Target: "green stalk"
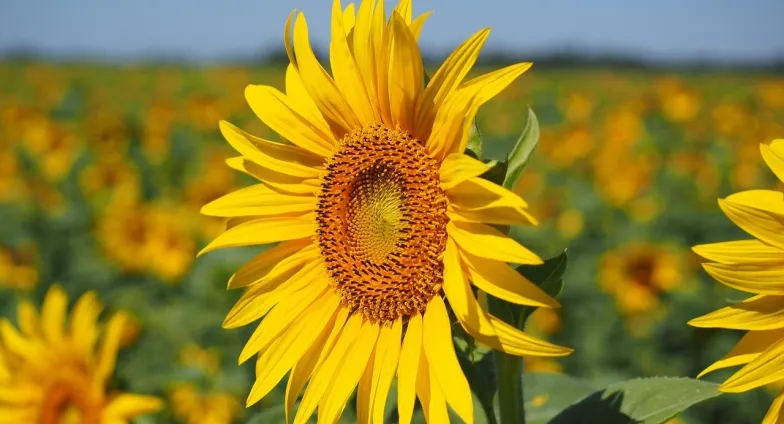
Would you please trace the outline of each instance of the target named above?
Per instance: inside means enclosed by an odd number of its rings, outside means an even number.
[[[498,394],[499,416],[501,424],[525,424],[525,418],[523,384],[523,358],[498,351],[494,351],[495,357],[496,373]],[[497,316],[501,311],[493,311],[491,306],[491,312]],[[489,302],[492,304],[497,304],[497,302]]]

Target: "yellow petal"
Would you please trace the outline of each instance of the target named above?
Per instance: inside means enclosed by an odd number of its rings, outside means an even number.
[[[360,330],[359,335],[354,345],[348,352],[334,376],[327,392],[319,405],[318,422],[330,424],[335,424],[343,411],[367,364],[377,340],[380,328],[379,324],[366,321]]]
[[[356,18],[356,12],[354,3],[349,3],[343,12],[343,19],[345,34],[348,37],[352,30],[355,24]]]
[[[45,388],[38,384],[32,383],[22,384],[19,383],[8,386],[0,386],[0,405],[23,407],[22,405],[36,404],[42,402],[45,394]],[[0,413],[0,422],[2,422],[2,416]]]
[[[315,367],[323,362],[324,359],[328,356],[343,328],[350,313],[347,308],[339,308],[335,317],[334,322],[330,322],[318,338],[296,363],[290,374],[286,389],[285,398],[285,411],[286,421],[288,424],[291,411],[300,393],[306,382],[311,376]]]
[[[333,379],[336,372],[346,356],[347,352],[353,347],[361,331],[363,319],[361,314],[352,314],[348,319],[334,346],[330,351],[324,361],[317,365],[315,370],[302,399],[294,419],[294,424],[303,424],[309,420],[317,406],[324,396]]]
[[[420,37],[421,31],[426,21],[432,13],[432,11],[428,11],[419,16],[412,21],[409,27],[412,34],[415,40],[418,41]]]
[[[292,29],[291,24],[297,10],[295,8],[288,16],[284,30],[284,43],[286,52],[289,59],[290,63],[296,67],[298,66],[293,52],[292,41]]]
[[[694,252],[703,257],[709,260],[725,264],[763,265],[776,264],[784,265],[784,250],[776,247],[765,244],[757,240],[743,240],[741,241],[734,241],[699,245],[693,247]]]
[[[761,424],[780,424],[784,423],[784,412],[783,408],[784,402],[784,391],[783,389],[775,399],[765,416]]]
[[[2,340],[3,348],[16,356],[26,358],[28,362],[42,362],[49,357],[48,353],[41,345],[30,339],[23,337],[5,317],[0,320],[0,340]]]
[[[306,261],[315,259],[318,252],[311,238],[286,241],[264,251],[242,266],[232,277],[227,285],[229,289],[241,288],[257,284],[265,280],[270,280],[296,267],[300,266]]]
[[[504,206],[522,208],[524,209],[528,207],[527,203],[517,194],[494,183],[479,177],[475,177],[463,181],[451,188],[447,189],[447,194],[451,203],[465,210],[477,210]]]
[[[387,399],[391,385],[396,373],[401,352],[402,319],[398,318],[391,326],[383,326],[379,335],[379,341],[383,336],[384,346],[383,354],[379,356],[374,367],[377,371],[374,375],[373,381],[371,385],[372,394],[372,407],[371,416],[373,424],[383,424],[385,418],[384,414]]]
[[[223,328],[234,328],[246,325],[259,319],[266,314],[276,305],[283,300],[289,297],[294,293],[306,288],[310,290],[319,290],[326,286],[323,268],[320,263],[313,262],[305,264],[302,268],[281,274],[275,278],[271,278],[252,286],[243,295],[227,315],[223,323]]]
[[[537,222],[526,210],[516,207],[503,207],[475,210],[464,210],[454,205],[450,205],[447,210],[447,214],[450,220],[471,223],[482,223],[500,225],[534,225],[533,223]]]
[[[313,196],[299,196],[282,194],[263,184],[256,184],[235,191],[219,198],[202,207],[201,211],[202,215],[221,217],[282,215],[286,214],[311,212],[315,210],[317,198]]]
[[[375,119],[372,107],[363,80],[363,76],[360,72],[346,38],[347,32],[344,27],[343,16],[341,9],[340,0],[333,0],[330,52],[331,69],[334,76],[335,84],[347,103],[356,115],[360,123],[364,126],[371,124]]]
[[[399,14],[405,24],[408,25],[412,23],[413,9],[412,0],[400,0],[398,4],[395,8],[393,14]]]
[[[753,236],[768,244],[784,249],[784,193],[765,190],[752,190],[731,195],[724,200],[719,200],[720,207],[731,220],[742,229]]]
[[[704,328],[721,328],[747,330],[770,330],[784,328],[784,296],[758,295],[736,304],[721,309],[689,321],[689,325]]]
[[[99,335],[99,330],[97,324],[97,319],[103,307],[97,297],[96,293],[91,291],[84,294],[76,303],[71,316],[70,327],[74,345],[79,349],[81,353],[87,357],[91,356],[96,342]]]
[[[769,168],[773,171],[780,181],[784,182],[784,139],[776,139],[769,145],[761,144],[760,148],[762,156]]]
[[[18,319],[18,324],[20,329],[25,336],[31,338],[41,337],[41,325],[37,310],[29,301],[21,301],[19,305],[17,313]]]
[[[398,318],[391,326],[385,325],[381,327],[377,343],[360,380],[357,392],[357,422],[363,424],[383,424],[385,417],[385,406],[391,384],[397,370],[401,344],[402,328],[402,318]]]
[[[41,313],[42,329],[44,335],[50,344],[59,347],[64,345],[64,328],[68,303],[68,297],[62,288],[58,285],[53,285],[48,291],[44,300]]]
[[[495,165],[495,161],[486,164],[481,161],[461,153],[449,154],[440,165],[440,184],[442,189],[448,190],[454,187],[458,184],[466,180],[477,177],[485,173]]]
[[[441,297],[437,295],[430,302],[427,307],[423,322],[423,346],[434,377],[444,395],[446,401],[464,422],[468,424],[473,423],[473,404],[471,392],[468,382],[460,367],[453,345],[450,321],[446,307]]]
[[[320,156],[326,157],[330,155],[336,139],[332,134],[324,132],[318,122],[312,122],[295,110],[286,96],[275,88],[259,85],[248,85],[245,90],[245,97],[252,110],[262,121],[274,131],[297,146]],[[306,76],[302,74],[303,81],[307,84]]]
[[[123,393],[117,396],[113,397],[103,411],[103,420],[131,420],[138,416],[153,413],[161,410],[164,406],[163,401],[157,397]]]
[[[416,107],[416,120],[417,136],[425,141],[430,135],[436,115],[447,96],[451,94],[463,80],[475,63],[483,46],[489,35],[491,29],[487,28],[478,32],[464,42],[453,51],[442,64],[433,76],[418,101]]]
[[[512,303],[531,306],[556,308],[560,306],[558,302],[541,289],[505,263],[482,258],[463,252],[462,256],[466,264],[469,278],[476,287],[489,294]]]
[[[378,107],[378,112],[383,123],[393,124],[390,108],[389,87],[389,81],[390,37],[389,30],[391,30],[385,23],[385,11],[384,0],[379,0],[375,8],[370,30],[375,60],[376,99]]]
[[[568,355],[573,350],[551,344],[527,335],[484,311],[476,299],[466,280],[461,268],[454,243],[448,239],[444,259],[444,284],[443,288],[451,307],[463,328],[479,342],[494,349],[515,355],[552,356],[561,356]]]
[[[304,313],[295,319],[289,328],[258,357],[256,371],[256,380],[247,399],[246,405],[251,406],[268,394],[311,346],[324,331],[327,325],[335,319],[335,315],[341,298],[328,291],[324,296],[314,302]]]
[[[375,365],[376,360],[380,354],[382,340],[380,338],[372,353],[358,384],[356,399],[356,415],[358,424],[372,424],[372,400],[373,392],[372,387],[374,376],[378,374]]]
[[[114,371],[118,352],[121,339],[128,321],[128,315],[123,312],[116,312],[109,320],[103,332],[101,344],[99,348],[98,361],[96,368],[102,381],[107,381]]]
[[[447,410],[446,402],[443,394],[433,374],[433,370],[423,350],[420,357],[419,368],[417,374],[416,391],[422,407],[425,417],[425,421],[429,423],[448,423],[450,422]]]
[[[376,52],[371,35],[374,7],[374,1],[362,1],[360,4],[355,25],[353,32],[353,53],[356,63],[365,85],[374,114],[375,121],[381,121],[381,116],[379,110],[378,101],[376,97],[377,78],[376,71]]]
[[[758,331],[751,331],[746,333],[728,353],[701,372],[696,378],[699,378],[715,370],[726,368],[749,363],[757,357],[761,353],[775,343],[784,338],[784,329],[776,329],[778,330]]]
[[[305,150],[296,146],[289,146],[265,140],[251,135],[225,121],[221,121],[219,125],[222,134],[229,144],[248,159],[267,169],[295,177],[317,179],[322,170],[323,159],[312,155]]]
[[[198,256],[213,250],[222,248],[266,244],[282,241],[305,238],[314,235],[318,225],[315,220],[315,212],[301,216],[287,217],[267,217],[253,220],[239,224],[220,235],[202,250]]]
[[[227,161],[230,167],[257,179],[273,189],[283,194],[304,195],[314,196],[320,187],[320,180],[317,178],[309,178],[297,177],[269,169],[243,157],[238,157]]]
[[[765,267],[750,265],[731,265],[711,263],[702,264],[707,273],[722,283],[735,289],[757,294],[761,294],[784,295],[784,267]]]
[[[465,83],[446,97],[443,104],[437,111],[431,134],[427,141],[426,147],[434,156],[440,159],[451,153],[464,152],[468,136],[476,114],[480,107],[510,84],[530,67],[532,63],[520,63],[473,79]]]
[[[257,353],[265,351],[283,333],[297,321],[311,308],[318,308],[321,302],[326,303],[333,297],[324,286],[308,288],[293,293],[274,307],[263,319],[249,339],[239,357],[240,365]]]
[[[482,224],[452,221],[447,226],[448,234],[462,250],[479,257],[518,264],[542,264],[543,262],[538,256],[515,241],[492,227]]]
[[[420,358],[422,350],[422,317],[419,313],[409,318],[408,324],[402,344],[398,368],[397,372],[398,376],[398,399],[397,397],[399,420],[399,424],[410,424],[413,414],[415,399],[416,388],[418,379],[417,375],[420,365],[420,361],[425,358]]]
[[[409,29],[398,14],[393,13],[390,22],[390,48],[388,81],[390,109],[393,123],[399,125],[410,133],[415,133],[414,120],[414,109],[419,95],[422,90],[424,71],[422,59],[417,43]]]
[[[308,92],[321,111],[336,139],[340,139],[348,132],[361,125],[360,121],[342,95],[332,79],[316,58],[309,41],[307,22],[303,14],[299,13],[294,25],[294,49],[298,65],[298,69],[303,82]]]
[[[309,121],[323,134],[330,134],[329,126],[315,103],[307,91],[304,85],[295,65],[291,62],[287,67],[285,78],[286,96],[292,109],[293,109]]]
[[[455,213],[461,214],[464,220],[503,224],[508,222],[512,224],[521,224],[538,225],[538,221],[526,211],[527,203],[515,193],[482,178],[477,177],[466,180],[447,190],[450,205]]]
[[[776,381],[784,379],[784,338],[771,346],[729,378],[720,386],[720,390],[724,392],[735,393],[747,391]]]

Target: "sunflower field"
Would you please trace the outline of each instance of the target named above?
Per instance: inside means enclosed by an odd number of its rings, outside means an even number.
[[[252,184],[254,179],[230,168],[225,161],[237,155],[222,136],[217,123],[223,119],[258,137],[274,141],[280,138],[254,115],[243,94],[250,83],[284,87],[286,66],[266,65],[191,66],[164,64],[115,65],[8,60],[0,63],[0,318],[0,423],[34,423],[22,405],[44,396],[32,389],[6,393],[4,374],[14,367],[63,371],[72,352],[36,342],[71,336],[90,353],[84,366],[103,369],[107,388],[102,402],[118,422],[213,424],[286,422],[286,378],[254,406],[244,407],[254,381],[254,361],[236,364],[254,328],[223,329],[221,324],[243,291],[225,289],[235,271],[265,248],[256,246],[219,250],[197,258],[197,253],[226,228],[228,220],[201,215],[200,208],[219,197]],[[711,279],[691,246],[750,238],[722,213],[716,200],[746,189],[784,189],[760,156],[760,145],[784,136],[784,77],[760,73],[567,68],[535,65],[479,111],[476,122],[484,140],[482,159],[502,161],[525,129],[529,106],[539,119],[539,144],[513,191],[525,199],[539,226],[512,227],[511,236],[543,258],[569,257],[556,309],[538,308],[527,321],[526,332],[575,351],[562,358],[526,357],[524,392],[529,423],[545,423],[560,409],[614,383],[641,377],[694,377],[728,352],[743,334],[739,331],[692,327],[686,322],[748,297]],[[673,418],[672,423],[759,423],[782,385],[773,383],[757,390],[709,399]],[[46,399],[63,408],[71,401],[85,415],[91,401],[88,395],[53,400],[51,393]],[[357,422],[357,402],[352,396],[339,422]],[[2,368],[3,344],[26,357]],[[709,382],[723,382],[734,370],[722,369],[700,378]],[[473,69],[468,78],[499,68],[486,63]],[[387,402],[387,422],[396,422],[395,401]],[[424,422],[423,410],[417,404],[413,421]],[[439,64],[425,64],[431,76]]]

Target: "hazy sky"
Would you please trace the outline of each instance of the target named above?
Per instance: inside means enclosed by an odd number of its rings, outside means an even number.
[[[435,10],[422,33],[423,50],[439,53],[452,48],[480,28],[491,26],[493,30],[487,46],[533,52],[569,49],[596,52],[609,50],[638,54],[645,58],[683,59],[692,58],[727,60],[762,60],[784,56],[784,0],[577,0],[482,0],[421,0],[414,3],[415,14]],[[66,55],[74,53],[108,59],[142,58],[148,55],[168,55],[197,60],[218,60],[223,57],[257,54],[265,48],[282,46],[282,32],[285,20],[291,10],[297,8],[305,11],[314,44],[324,49],[329,32],[330,0],[181,0],[3,0],[0,9],[0,52],[27,46],[43,53]],[[386,5],[391,9],[394,0]]]

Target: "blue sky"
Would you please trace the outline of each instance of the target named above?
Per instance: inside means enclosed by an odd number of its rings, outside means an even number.
[[[422,0],[414,2],[415,14],[435,10],[421,35],[423,50],[438,53],[451,49],[478,29],[488,26],[493,28],[487,47],[526,52],[543,52],[566,49],[591,52],[616,51],[635,54],[648,59],[703,59],[729,61],[753,61],[784,57],[784,0],[757,0],[750,2],[735,0],[596,0],[585,1],[544,0]],[[0,11],[0,51],[29,47],[46,54],[65,56],[72,54],[115,60],[136,59],[151,55],[170,55],[191,60],[212,61],[233,56],[245,56],[281,46],[283,25],[290,11],[295,8],[305,11],[314,45],[324,48],[329,30],[330,0],[187,0],[5,0]]]

